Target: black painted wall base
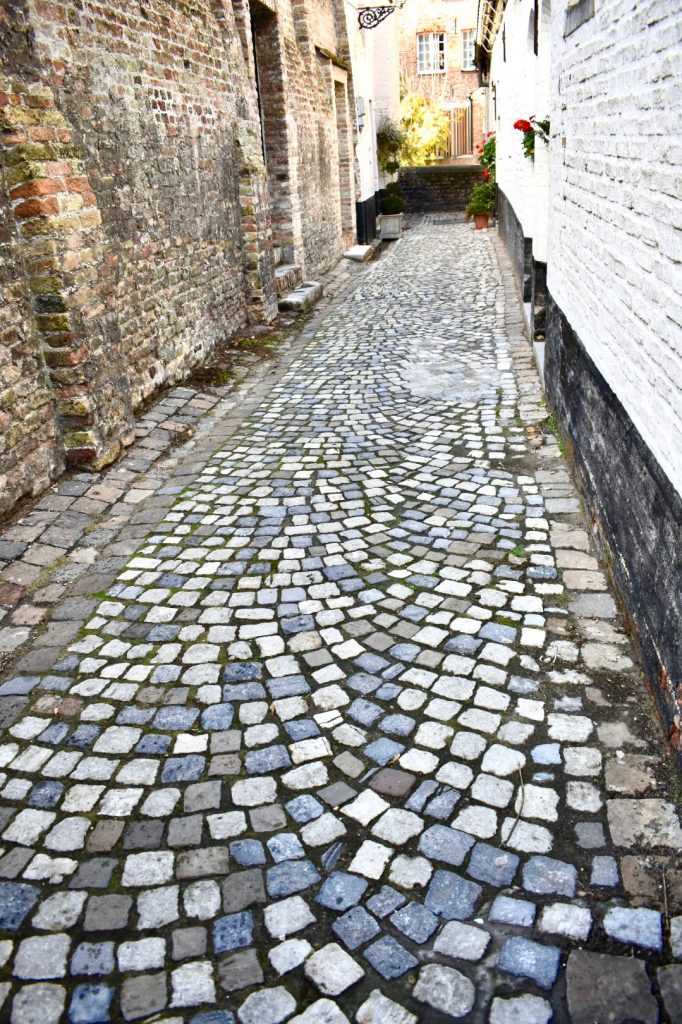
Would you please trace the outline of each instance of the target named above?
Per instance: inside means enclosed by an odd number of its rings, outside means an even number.
[[[368,199],[361,202],[356,202],[356,210],[357,240],[359,244],[368,244],[373,241],[376,235],[376,221],[378,209],[377,193]]]
[[[640,659],[668,728],[681,707],[677,691],[682,683],[682,499],[672,485],[564,315],[548,293],[546,330],[545,377],[547,396],[561,432],[568,443],[580,489],[609,557],[613,576],[639,650]]]
[[[531,294],[530,298],[532,313],[533,339],[538,340],[545,334],[546,322],[547,288],[546,283],[546,263],[532,259],[531,280]]]
[[[499,232],[510,255],[519,286],[524,302],[530,302],[532,294],[532,240],[524,236],[521,224],[510,202],[503,191],[497,186],[497,212]]]

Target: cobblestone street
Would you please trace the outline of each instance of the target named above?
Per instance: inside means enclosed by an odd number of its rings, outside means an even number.
[[[213,456],[163,482],[168,508],[140,501],[145,533],[110,586],[82,606],[84,617],[53,665],[17,670],[0,695],[20,699],[0,739],[0,1019],[16,1024],[158,1021],[167,1024],[406,1024],[452,1020],[508,1024],[682,1021],[682,844],[674,771],[663,754],[663,739],[547,414],[506,256],[495,235],[445,216],[421,219],[321,317],[284,372],[229,435],[217,419]]]

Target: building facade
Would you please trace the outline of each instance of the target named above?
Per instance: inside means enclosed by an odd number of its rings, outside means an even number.
[[[372,48],[357,26],[357,13],[341,0],[146,0],[140,2],[0,0],[0,299],[6,312],[0,325],[0,513],[24,494],[40,492],[66,465],[104,466],[133,438],[134,410],[163,384],[175,380],[250,321],[269,320],[275,315],[280,282],[313,277],[327,270],[356,239],[357,210],[372,201],[376,188]]]
[[[478,32],[481,72],[488,80],[489,125],[497,131],[500,230],[511,253],[536,337],[544,340],[544,378],[548,401],[565,441],[595,529],[602,543],[648,679],[675,744],[679,744],[682,687],[682,337],[682,157],[678,143],[682,101],[682,7],[680,0],[598,0],[485,0]],[[515,119],[550,115],[550,143],[536,141],[534,161],[524,157]]]
[[[484,113],[483,94],[479,87],[475,59],[475,46],[478,2],[474,0],[421,0],[405,3],[399,13],[401,90],[403,94],[415,92],[433,101],[447,111],[449,119],[449,138],[444,157],[471,156],[482,140]]]

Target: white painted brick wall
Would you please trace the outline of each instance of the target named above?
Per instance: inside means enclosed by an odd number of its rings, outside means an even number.
[[[553,13],[552,126],[548,283],[551,293],[674,486],[682,493],[682,120],[682,0],[600,0],[595,15],[564,40],[565,0],[555,0]]]
[[[375,112],[375,120],[377,125],[384,116],[397,123],[399,122],[400,93],[399,72],[399,32],[398,13],[394,13],[373,29],[364,31],[369,38],[373,52]],[[351,16],[357,17],[357,13],[351,4]]]

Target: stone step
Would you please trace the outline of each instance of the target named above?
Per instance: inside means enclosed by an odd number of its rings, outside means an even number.
[[[307,310],[317,303],[322,296],[323,292],[323,285],[317,282],[308,281],[302,283],[296,288],[281,298],[278,303],[279,311],[299,312],[303,312]]]
[[[289,292],[297,288],[303,282],[303,274],[301,266],[292,264],[284,264],[275,268],[275,281],[276,291],[279,298],[283,297]]]
[[[376,248],[370,244],[367,245],[357,244],[350,247],[344,254],[344,258],[345,258],[354,262],[365,262],[372,258]]]

